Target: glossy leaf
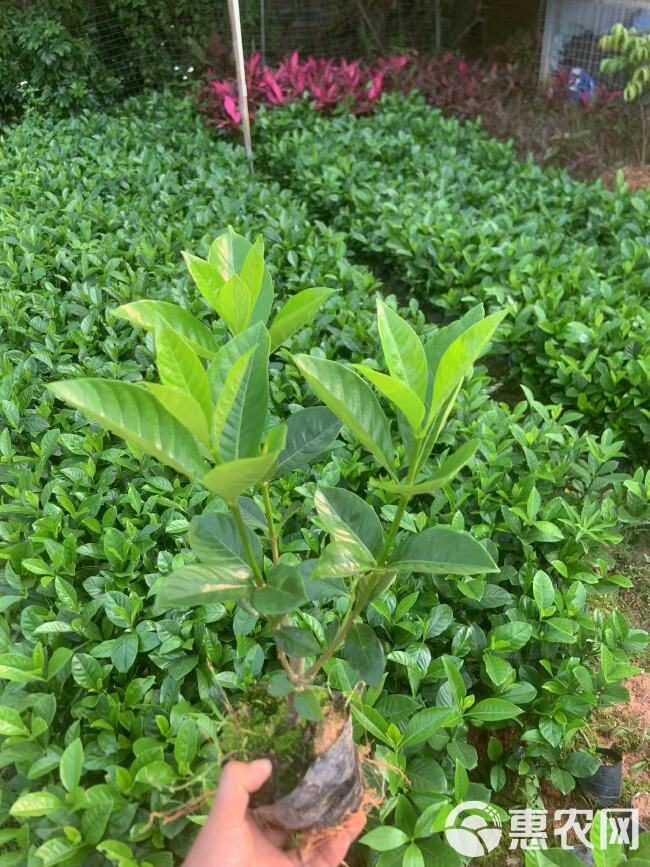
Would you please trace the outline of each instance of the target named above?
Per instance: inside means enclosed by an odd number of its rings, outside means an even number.
[[[65,789],[69,792],[73,792],[79,784],[84,764],[84,751],[81,739],[77,737],[66,747],[61,756],[59,770],[61,781]]]
[[[160,404],[168,412],[208,449],[211,447],[210,431],[204,410],[191,395],[179,388],[147,382],[144,385]]]
[[[285,446],[280,456],[277,471],[278,476],[284,475],[298,468],[308,466],[326,450],[336,438],[341,428],[341,423],[332,412],[325,407],[311,407],[300,410],[289,416],[286,422],[287,430],[287,436]]]
[[[248,288],[237,274],[233,274],[222,286],[217,296],[217,311],[226,324],[231,334],[236,335],[243,331],[248,324],[252,310],[250,304],[250,294]]]
[[[297,567],[284,564],[280,564],[271,568],[268,573],[266,586],[254,590],[252,596],[252,605],[260,613],[266,615],[278,615],[287,614],[297,609],[307,601],[304,583],[303,579]]]
[[[250,594],[253,586],[252,580],[242,573],[235,573],[210,563],[186,565],[163,577],[157,593],[156,606],[158,610],[173,608],[184,608],[199,605],[205,605],[247,598]]]
[[[235,460],[216,466],[203,477],[202,481],[206,488],[221,497],[229,503],[235,502],[237,498],[251,487],[273,478],[281,451],[281,447],[271,452],[254,457]]]
[[[294,356],[294,361],[314,392],[341,421],[346,428],[374,455],[381,465],[393,472],[393,448],[388,420],[369,386],[354,372],[340,363],[305,355]]]
[[[160,379],[163,385],[177,388],[192,396],[202,409],[207,420],[211,418],[212,404],[210,387],[205,369],[197,354],[189,343],[180,334],[164,326],[156,330],[155,340],[156,348],[156,363]]]
[[[296,332],[311,321],[320,307],[336,290],[327,288],[316,287],[303,290],[290,298],[282,307],[271,324],[269,331],[271,339],[271,351],[274,351]]]
[[[314,495],[314,504],[321,520],[330,534],[332,541],[355,544],[365,549],[370,559],[374,558],[380,551],[383,541],[383,532],[381,524],[373,508],[356,494],[343,488],[319,486]]]
[[[211,263],[196,256],[186,251],[182,251],[183,258],[193,280],[199,291],[213,310],[218,311],[218,293],[224,282],[223,279],[215,267]]]
[[[59,399],[70,404],[94,421],[129,441],[139,449],[192,478],[200,478],[204,471],[204,464],[195,441],[188,431],[144,388],[127,382],[101,379],[85,379],[50,383],[48,387]]]
[[[424,405],[415,392],[408,386],[396,379],[383,373],[379,372],[364,364],[354,364],[355,369],[371,382],[374,387],[385,397],[393,403],[397,409],[401,411],[408,422],[414,434],[419,431],[425,412]]]
[[[456,710],[450,707],[429,707],[415,713],[404,730],[400,748],[405,749],[418,746],[426,741],[442,728],[447,727],[453,727],[459,723],[461,718]]]
[[[506,315],[508,311],[500,311],[486,317],[472,325],[465,331],[446,349],[441,358],[437,368],[433,386],[432,408],[439,408],[451,395],[487,346],[498,326]]]
[[[397,313],[378,298],[377,305],[377,323],[384,356],[391,376],[400,382],[416,395],[422,403],[425,399],[428,379],[428,365],[424,349],[419,338],[410,325]]]
[[[474,457],[479,445],[479,439],[474,439],[468,441],[445,459],[437,469],[429,473],[426,481],[411,485],[400,484],[388,481],[373,481],[373,485],[389,492],[407,494],[414,496],[432,493],[451,482],[462,468]]]
[[[124,319],[148,331],[155,331],[162,327],[169,327],[186,339],[200,356],[210,359],[214,356],[218,348],[217,340],[213,332],[191,313],[175,304],[163,301],[145,300],[140,300],[125,304],[111,311],[111,316]]]
[[[523,710],[512,702],[504,699],[494,698],[489,698],[478,702],[465,713],[466,717],[472,720],[484,722],[494,722],[504,720],[512,719],[522,714]]]
[[[408,536],[398,547],[388,563],[398,569],[433,574],[468,575],[479,573],[498,572],[499,569],[485,548],[468,533],[441,526],[427,529],[415,535]]]
[[[258,354],[255,348],[251,348],[236,360],[228,374],[222,390],[217,399],[214,411],[213,426],[213,443],[220,460],[224,462],[257,455],[267,417],[268,405],[267,356]],[[263,369],[256,368],[259,364]]]
[[[192,549],[201,561],[210,563],[238,577],[245,578],[250,577],[251,569],[244,546],[233,518],[229,514],[214,512],[207,512],[202,515],[195,517],[190,524],[188,540]],[[261,565],[263,556],[259,539],[252,530],[247,529],[248,542],[256,562]]]

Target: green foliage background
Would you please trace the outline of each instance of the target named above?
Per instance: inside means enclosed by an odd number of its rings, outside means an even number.
[[[184,537],[190,518],[219,503],[52,400],[43,383],[88,374],[134,381],[153,377],[152,343],[123,322],[106,319],[107,309],[139,297],[171,299],[204,314],[179,256],[182,247],[204,256],[211,240],[229,223],[252,237],[263,231],[279,300],[313,284],[343,289],[324,304],[315,326],[296,335],[290,349],[375,364],[378,342],[373,323],[375,291],[382,289],[423,334],[478,302],[512,311],[490,356],[465,387],[441,445],[452,448],[479,436],[479,455],[454,483],[408,511],[404,533],[438,523],[468,529],[496,555],[502,572],[485,582],[413,578],[391,588],[365,615],[387,651],[388,678],[354,703],[357,733],[367,732],[386,761],[406,770],[410,783],[393,773],[379,822],[400,829],[396,858],[415,833],[414,817],[442,794],[451,801],[502,790],[508,776],[531,801],[544,777],[567,792],[593,765],[570,748],[591,708],[626,699],[620,681],[635,670],[629,660],[646,641],[617,611],[605,618],[588,607],[590,590],[612,592],[630,582],[613,571],[610,551],[625,527],[648,521],[650,481],[640,463],[648,434],[648,195],[607,192],[515,161],[510,148],[428,110],[419,99],[390,98],[371,119],[319,118],[303,105],[265,115],[256,125],[257,173],[251,178],[240,149],[205,130],[191,103],[162,94],[135,98],[110,114],[88,112],[62,121],[30,117],[5,135],[0,156],[0,413],[0,557],[3,562],[0,643],[2,779],[0,864],[173,864],[183,856],[196,828],[186,817],[164,824],[149,817],[215,784],[220,693],[256,681],[274,665],[270,635],[248,613],[214,604],[177,615],[154,615],[151,588],[158,577],[190,560]],[[297,472],[273,491],[279,510],[302,498],[284,533],[297,555],[319,550],[323,534],[312,522],[315,482],[363,488],[372,470],[364,454],[344,435],[330,457],[308,473]],[[527,736],[505,751],[490,741],[488,765],[477,751],[475,733],[507,724],[494,701],[515,704]],[[279,409],[312,400],[282,355],[272,362],[272,400]],[[436,714],[466,694],[476,697],[474,716],[446,729]],[[314,605],[304,621],[318,638],[337,615],[338,600]],[[498,363],[514,376],[510,406],[492,394]],[[456,863],[440,838],[429,834],[417,843],[429,858]],[[335,659],[326,671],[333,688],[351,687],[347,664]],[[389,519],[393,506],[378,495],[376,504]],[[462,683],[449,675],[449,655],[456,661]]]

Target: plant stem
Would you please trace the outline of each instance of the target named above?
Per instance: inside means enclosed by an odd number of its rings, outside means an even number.
[[[268,528],[273,564],[277,565],[279,561],[278,536],[273,517],[272,508],[268,483],[266,482],[261,485],[265,512]]]
[[[230,503],[229,507],[238,531],[249,563],[253,572],[255,582],[259,587],[264,586],[265,582],[263,576],[259,563],[256,560],[251,546],[250,539],[239,508],[236,503]]]
[[[357,591],[358,595],[355,602],[328,648],[312,665],[304,674],[301,679],[303,685],[309,684],[320,670],[325,663],[331,659],[337,649],[347,636],[355,621],[362,611],[383,572],[372,571],[368,576],[366,592]],[[411,498],[410,494],[404,493],[401,497],[390,528],[377,560],[377,566],[379,570],[383,567],[390,553],[404,513]],[[409,469],[405,482],[408,485],[412,484],[417,473],[417,464],[422,440],[418,437],[414,442]]]

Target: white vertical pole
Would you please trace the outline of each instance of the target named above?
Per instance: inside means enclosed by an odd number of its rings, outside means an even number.
[[[242,123],[245,152],[253,168],[253,158],[250,122],[248,107],[244,57],[239,8],[239,0],[228,0],[228,4],[233,42],[233,51],[235,62],[239,96],[239,106],[242,117]]]

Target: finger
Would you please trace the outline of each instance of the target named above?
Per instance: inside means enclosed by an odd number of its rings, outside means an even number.
[[[337,867],[343,860],[350,846],[363,830],[366,822],[366,814],[362,811],[358,811],[347,818],[339,832],[335,837],[324,841],[318,846],[308,861],[301,862],[307,867]]]
[[[213,806],[212,811],[218,817],[220,822],[227,822],[238,821],[244,818],[248,806],[250,793],[257,791],[269,777],[272,771],[272,763],[267,759],[259,759],[248,764],[240,762],[231,761],[224,768]]]

